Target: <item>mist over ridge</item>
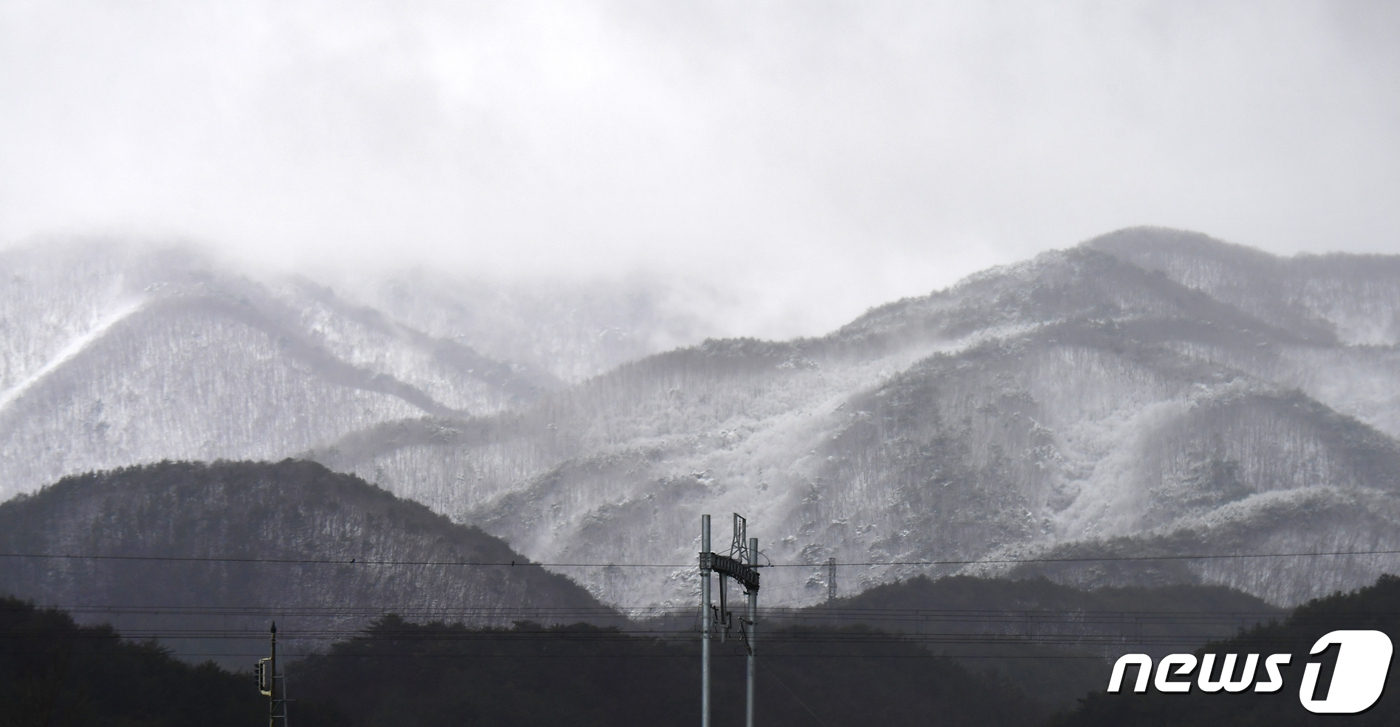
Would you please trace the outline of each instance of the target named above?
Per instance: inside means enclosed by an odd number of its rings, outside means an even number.
[[[744,512],[775,562],[810,564],[773,573],[772,603],[800,605],[822,597],[825,563],[970,561],[960,566],[849,566],[845,583],[856,589],[918,574],[1028,572],[990,562],[1060,553],[1120,555],[1392,550],[1400,483],[1400,258],[1380,256],[1274,256],[1190,232],[1132,227],[972,276],[943,290],[878,306],[826,335],[782,341],[716,337],[718,325],[654,280],[592,288],[582,284],[535,290],[463,286],[430,273],[328,284],[300,276],[253,271],[169,246],[162,252],[106,245],[42,246],[0,252],[6,281],[0,312],[7,331],[0,383],[0,481],[11,496],[73,474],[165,459],[315,459],[499,537],[526,556],[543,562],[690,562],[699,512]],[[1250,560],[1182,561],[1154,568],[1075,566],[1031,570],[1079,586],[1196,583],[1229,585],[1282,605],[1367,582],[1393,565],[1389,555],[1301,559],[1266,571]],[[604,602],[623,607],[688,603],[694,573],[596,569],[568,574]]]

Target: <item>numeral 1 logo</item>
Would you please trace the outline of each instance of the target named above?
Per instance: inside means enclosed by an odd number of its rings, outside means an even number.
[[[1316,699],[1323,663],[1316,661],[1306,663],[1299,693],[1300,704],[1310,712],[1320,714],[1356,714],[1369,708],[1379,700],[1384,689],[1393,651],[1391,640],[1384,632],[1372,630],[1338,630],[1326,634],[1313,644],[1309,655],[1316,656],[1337,645],[1338,651],[1325,697]],[[1255,693],[1277,692],[1285,686],[1280,668],[1292,660],[1292,654],[1281,653],[1268,656],[1264,661],[1265,680],[1255,680],[1260,655],[1248,653],[1243,660],[1236,654],[1207,654],[1200,661],[1195,654],[1169,654],[1157,663],[1152,684],[1159,693],[1188,694],[1194,686],[1207,693],[1223,692],[1229,694],[1245,692],[1252,686]],[[1145,654],[1125,654],[1115,663],[1107,692],[1118,693],[1122,688],[1129,666],[1138,666],[1133,692],[1146,693],[1153,670],[1152,658]],[[1221,657],[1220,674],[1214,675],[1217,655]],[[1201,668],[1195,680],[1190,677],[1199,662]],[[1242,667],[1236,677],[1235,668],[1242,661]]]
[[[1340,647],[1327,696],[1320,700],[1313,699],[1322,665],[1316,662],[1306,664],[1299,696],[1301,704],[1310,712],[1321,714],[1354,714],[1368,709],[1379,699],[1384,688],[1393,651],[1392,643],[1385,633],[1372,630],[1341,630],[1328,633],[1313,644],[1310,655],[1320,654],[1334,644]]]

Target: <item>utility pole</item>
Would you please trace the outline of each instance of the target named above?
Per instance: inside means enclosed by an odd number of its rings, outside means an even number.
[[[836,562],[834,557],[830,557],[828,561],[828,602],[835,601],[837,592],[836,577]]]
[[[756,668],[754,645],[754,630],[757,614],[757,594],[759,587],[757,539],[746,539],[746,520],[735,512],[734,517],[734,535],[729,555],[720,555],[711,550],[710,515],[702,515],[702,550],[699,555],[702,601],[702,727],[710,727],[710,643],[712,624],[719,623],[722,629],[721,636],[731,628],[733,619],[724,596],[725,578],[732,578],[743,585],[748,596],[748,618],[741,621],[748,652],[748,690],[746,702],[746,725],[753,727],[754,719],[753,711]],[[721,607],[716,613],[711,604],[710,576],[712,571],[719,574],[721,579]]]
[[[275,622],[272,622],[270,631],[271,653],[269,664],[269,674],[268,678],[269,696],[269,727],[274,727],[276,716],[276,627]]]
[[[746,727],[754,727],[754,712],[756,669],[756,635],[757,601],[758,590],[756,583],[753,588],[748,590],[747,649]],[[748,564],[757,571],[758,538],[750,538],[748,546]]]
[[[260,691],[269,698],[269,727],[275,727],[276,713],[276,648],[277,632],[275,622],[272,622],[270,630],[270,645],[271,655],[260,664],[264,670],[260,677]]]
[[[287,703],[284,683],[281,700],[276,696],[276,688],[277,680],[286,678],[277,676],[276,669],[276,648],[277,632],[275,622],[272,622],[270,632],[270,644],[271,652],[270,657],[259,660],[254,667],[254,676],[261,694],[269,697],[269,727],[275,727],[278,719],[282,720],[283,727],[287,724]],[[282,707],[280,715],[277,710],[279,703]]]
[[[713,555],[711,551],[711,516],[705,513],[702,517],[702,529],[700,561],[702,600],[702,727],[710,727],[710,625],[712,618],[711,609],[710,574]]]

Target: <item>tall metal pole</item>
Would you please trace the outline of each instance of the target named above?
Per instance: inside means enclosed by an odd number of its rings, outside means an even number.
[[[748,594],[748,624],[747,688],[746,705],[746,727],[754,727],[754,715],[756,664],[756,631],[757,609],[757,589],[749,589]],[[758,538],[750,538],[748,547],[749,565],[757,568]]]
[[[706,514],[702,516],[701,584],[702,596],[702,727],[710,727],[710,628],[712,617],[711,608],[710,569],[704,566],[708,563],[711,550],[711,538],[710,515]]]
[[[275,621],[271,625],[271,658],[269,664],[270,673],[268,682],[270,690],[269,701],[269,727],[275,727],[276,709],[276,630]]]

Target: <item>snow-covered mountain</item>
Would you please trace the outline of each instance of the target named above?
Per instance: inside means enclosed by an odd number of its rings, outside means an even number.
[[[458,341],[496,359],[521,363],[570,383],[578,383],[628,362],[723,334],[722,320],[742,303],[709,286],[690,281],[633,274],[611,279],[576,280],[561,278],[506,280],[416,270],[389,274],[343,273],[329,276],[336,290],[357,304],[378,310],[395,320],[436,337]]]
[[[726,338],[647,355],[706,327],[663,295],[588,294],[584,288],[535,298],[408,277],[331,289],[299,279],[239,276],[184,253],[34,249],[3,256],[4,394],[0,396],[0,485],[13,494],[73,472],[164,458],[274,458],[300,453],[486,530],[539,561],[674,564],[675,568],[561,568],[607,602],[625,606],[691,603],[700,512],[717,515],[716,541],[727,542],[726,514],[743,512],[775,568],[765,574],[765,602],[798,606],[824,596],[826,559],[840,561],[843,589],[924,573],[1045,573],[1076,584],[1199,582],[1234,586],[1282,605],[1368,582],[1400,562],[1391,555],[1091,563],[1030,566],[985,563],[942,567],[853,564],[1036,557],[1400,550],[1400,257],[1335,255],[1280,258],[1192,233],[1139,227],[975,275],[948,289],[878,307],[826,337],[779,342]],[[613,347],[606,320],[628,331]]]
[[[775,343],[746,340],[713,341],[634,362],[519,410],[470,420],[426,419],[379,426],[314,453],[315,457],[499,535],[533,557],[548,561],[691,562],[701,513],[743,512],[773,562],[810,566],[773,569],[765,595],[778,603],[803,603],[823,596],[827,558],[849,563],[1000,559],[1089,551],[1094,556],[1400,549],[1399,448],[1400,351],[1367,329],[1362,310],[1393,319],[1400,267],[1395,260],[1336,256],[1283,260],[1188,233],[1138,228],[974,276],[947,290],[882,306],[824,338]],[[1232,585],[1282,604],[1362,584],[1400,563],[1394,556],[1218,560],[1041,569],[1078,584],[1200,582]],[[678,567],[662,575],[636,568],[570,573],[613,604],[689,601],[694,569]],[[1008,572],[1008,566],[855,566],[842,569],[847,586],[868,585],[927,571]],[[1347,270],[1365,268],[1349,286]]]
[[[433,337],[369,309],[344,302],[327,289],[301,279],[276,276],[261,282],[228,270],[191,251],[88,243],[11,250],[0,255],[0,331],[0,497],[28,491],[67,474],[164,459],[276,458],[385,421],[422,416],[465,416],[486,414],[524,403],[563,385],[555,377],[524,365],[487,358],[461,342]]]
[[[160,459],[279,458],[384,422],[427,416],[463,418],[514,408],[631,360],[703,339],[714,327],[697,313],[719,293],[695,285],[681,290],[659,281],[635,276],[621,281],[506,283],[419,270],[369,275],[327,270],[316,280],[264,270],[250,270],[190,246],[87,240],[0,250],[0,498],[35,489],[64,475]]]

